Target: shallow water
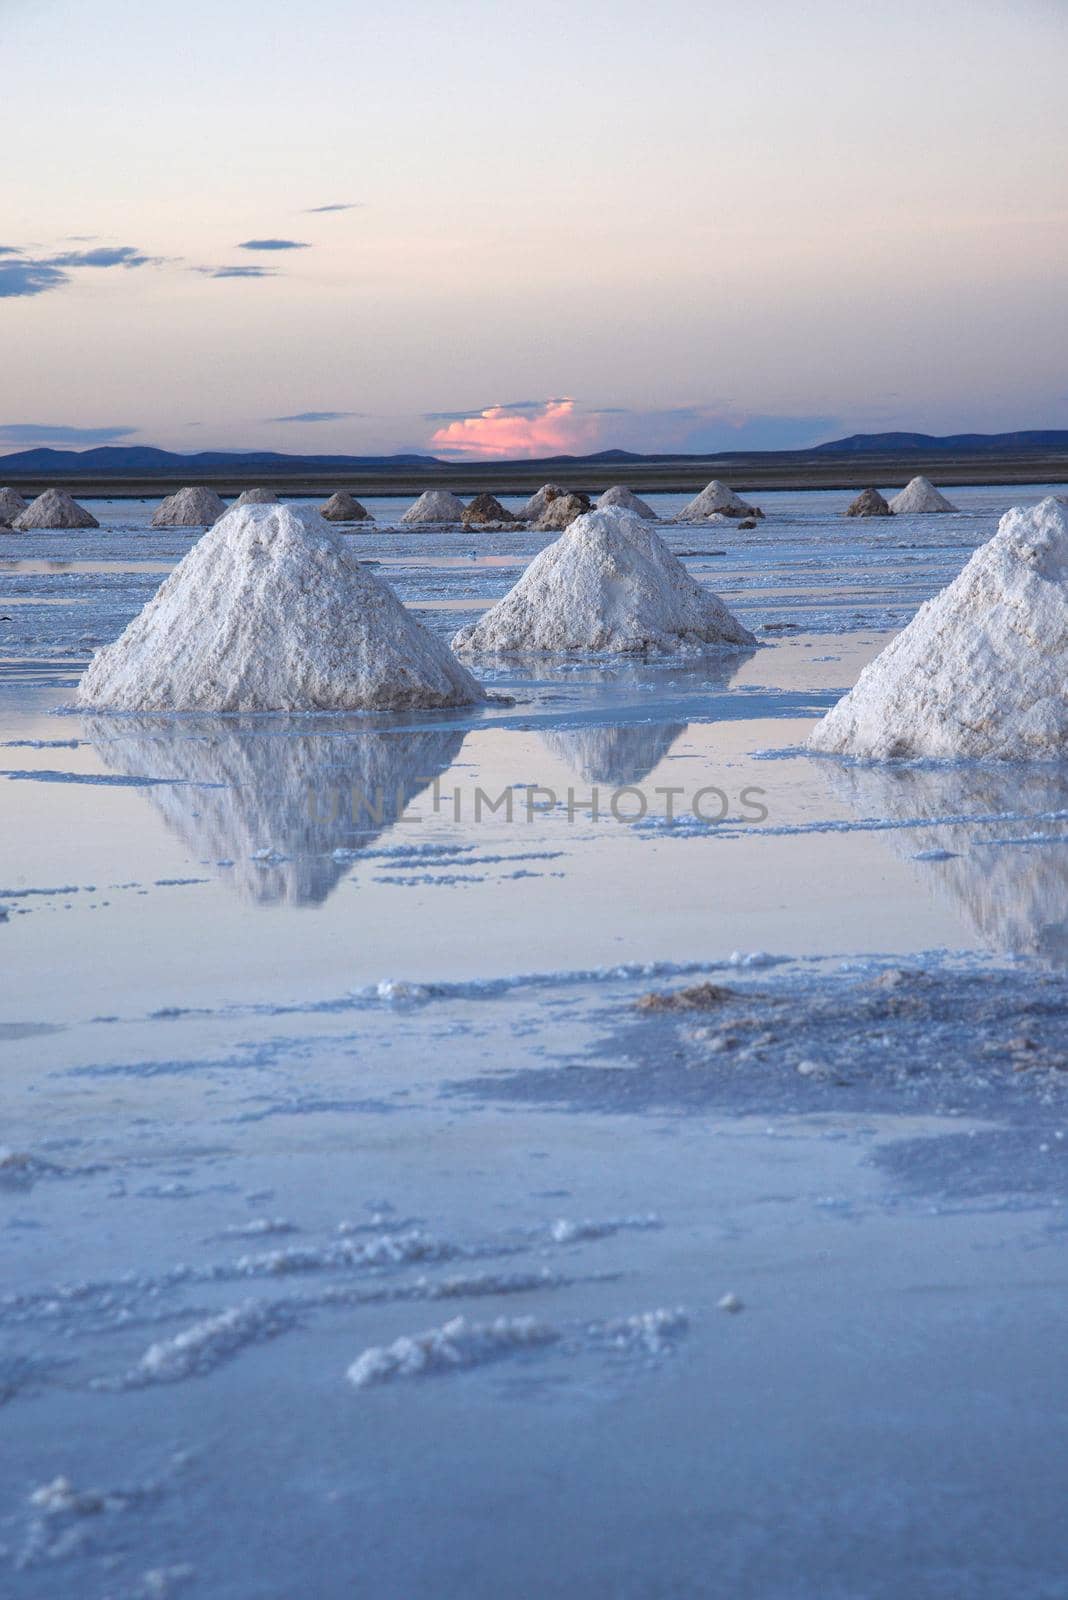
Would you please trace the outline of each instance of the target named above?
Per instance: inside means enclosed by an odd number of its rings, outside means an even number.
[[[1063,1101],[1068,933],[1068,770],[970,767],[872,770],[806,757],[805,733],[921,602],[953,576],[1009,504],[1040,499],[1038,488],[954,490],[961,515],[856,523],[838,516],[848,495],[768,494],[757,529],[668,527],[668,540],[759,636],[759,649],[675,662],[490,662],[482,675],[513,703],[424,717],[92,718],[64,710],[90,649],[116,635],[195,536],[149,528],[153,504],[90,502],[101,530],[11,536],[0,549],[0,1051],[5,1085],[0,1217],[6,1269],[0,1308],[0,1559],[15,1595],[406,1595],[1063,1595],[1064,1550],[1052,1416],[1068,1401],[1059,1359],[1068,1117]],[[445,635],[507,590],[544,537],[387,529],[405,502],[380,502],[359,547],[431,627]],[[708,978],[731,992],[704,1012],[644,1016],[638,995]],[[395,1338],[446,1328],[459,1314],[467,1328],[388,1353]],[[345,1373],[368,1350],[365,1366],[383,1379],[355,1388]],[[27,1498],[62,1475],[76,1491]],[[727,1290],[746,1302],[737,1316],[716,1309]]]

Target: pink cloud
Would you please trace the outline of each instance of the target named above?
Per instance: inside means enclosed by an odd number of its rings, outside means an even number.
[[[599,436],[599,418],[576,413],[574,400],[569,399],[546,401],[536,414],[524,414],[505,407],[490,407],[475,416],[453,420],[435,430],[430,441],[431,447],[442,452],[489,458],[535,457],[567,453],[582,453],[597,443]]]

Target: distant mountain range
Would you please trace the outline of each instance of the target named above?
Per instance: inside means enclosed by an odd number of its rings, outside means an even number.
[[[147,446],[105,446],[79,451],[39,448],[0,455],[0,480],[23,478],[161,478],[193,482],[218,475],[271,477],[322,474],[326,476],[406,469],[507,467],[564,464],[599,466],[612,464],[708,461],[773,460],[795,461],[839,455],[993,455],[1068,452],[1068,430],[1039,430],[1007,433],[939,436],[905,432],[854,435],[802,450],[780,451],[733,451],[708,454],[643,454],[614,448],[582,456],[562,455],[541,458],[540,462],[444,462],[430,454],[406,453],[387,456],[298,455],[261,451],[211,451],[185,455]]]

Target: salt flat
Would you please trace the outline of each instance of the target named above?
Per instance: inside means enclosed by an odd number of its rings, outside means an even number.
[[[1065,961],[1068,956],[1068,773],[1059,766],[861,768],[803,754],[806,733],[922,601],[954,576],[1007,507],[1043,498],[1029,490],[955,488],[959,515],[845,521],[846,493],[760,494],[764,522],[660,530],[761,642],[752,652],[660,662],[480,661],[493,705],[409,716],[96,717],[65,710],[90,649],[115,637],[196,535],[149,527],[155,504],[88,502],[101,530],[26,534],[0,542],[0,937],[3,1082],[0,1527],[5,1592],[25,1597],[463,1595],[1057,1596],[1066,1593],[1058,1415],[1068,1401],[1061,1357],[1068,1136]],[[445,639],[500,597],[551,535],[386,529],[408,502],[367,502],[379,525],[348,536],[430,628]],[[707,980],[725,993],[696,1010],[640,1011],[636,1001]],[[687,497],[650,496],[663,517]]]

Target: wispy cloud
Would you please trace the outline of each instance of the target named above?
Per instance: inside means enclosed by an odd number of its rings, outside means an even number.
[[[30,260],[17,258],[0,260],[0,298],[31,297],[62,287],[70,281],[69,274],[56,267]]]
[[[249,251],[285,251],[311,248],[307,243],[287,239],[275,238],[265,238],[248,240],[240,243],[237,248]]]
[[[10,443],[24,444],[41,443],[78,443],[103,444],[124,439],[139,431],[136,427],[128,426],[112,427],[80,427],[68,425],[53,425],[41,423],[10,423],[0,425],[0,440]]]
[[[301,413],[267,419],[276,423],[323,423],[358,417],[365,414],[351,411],[310,411]]]
[[[258,266],[223,266],[219,267],[199,267],[192,269],[202,275],[218,279],[231,279],[264,278],[278,275],[276,269]]]
[[[364,207],[364,202],[350,202],[348,203],[332,203],[304,209],[304,214],[318,214],[342,212]]]
[[[68,252],[45,258],[42,264],[66,269],[87,268],[107,268],[118,267],[131,268],[159,264],[162,258],[149,256],[131,245],[114,247],[98,247],[91,250]]]
[[[162,258],[151,256],[136,247],[128,246],[101,247],[82,251],[68,251],[45,256],[28,256],[20,247],[2,246],[0,252],[0,298],[30,297],[63,287],[70,283],[72,271],[87,269],[134,268],[161,264]]]

